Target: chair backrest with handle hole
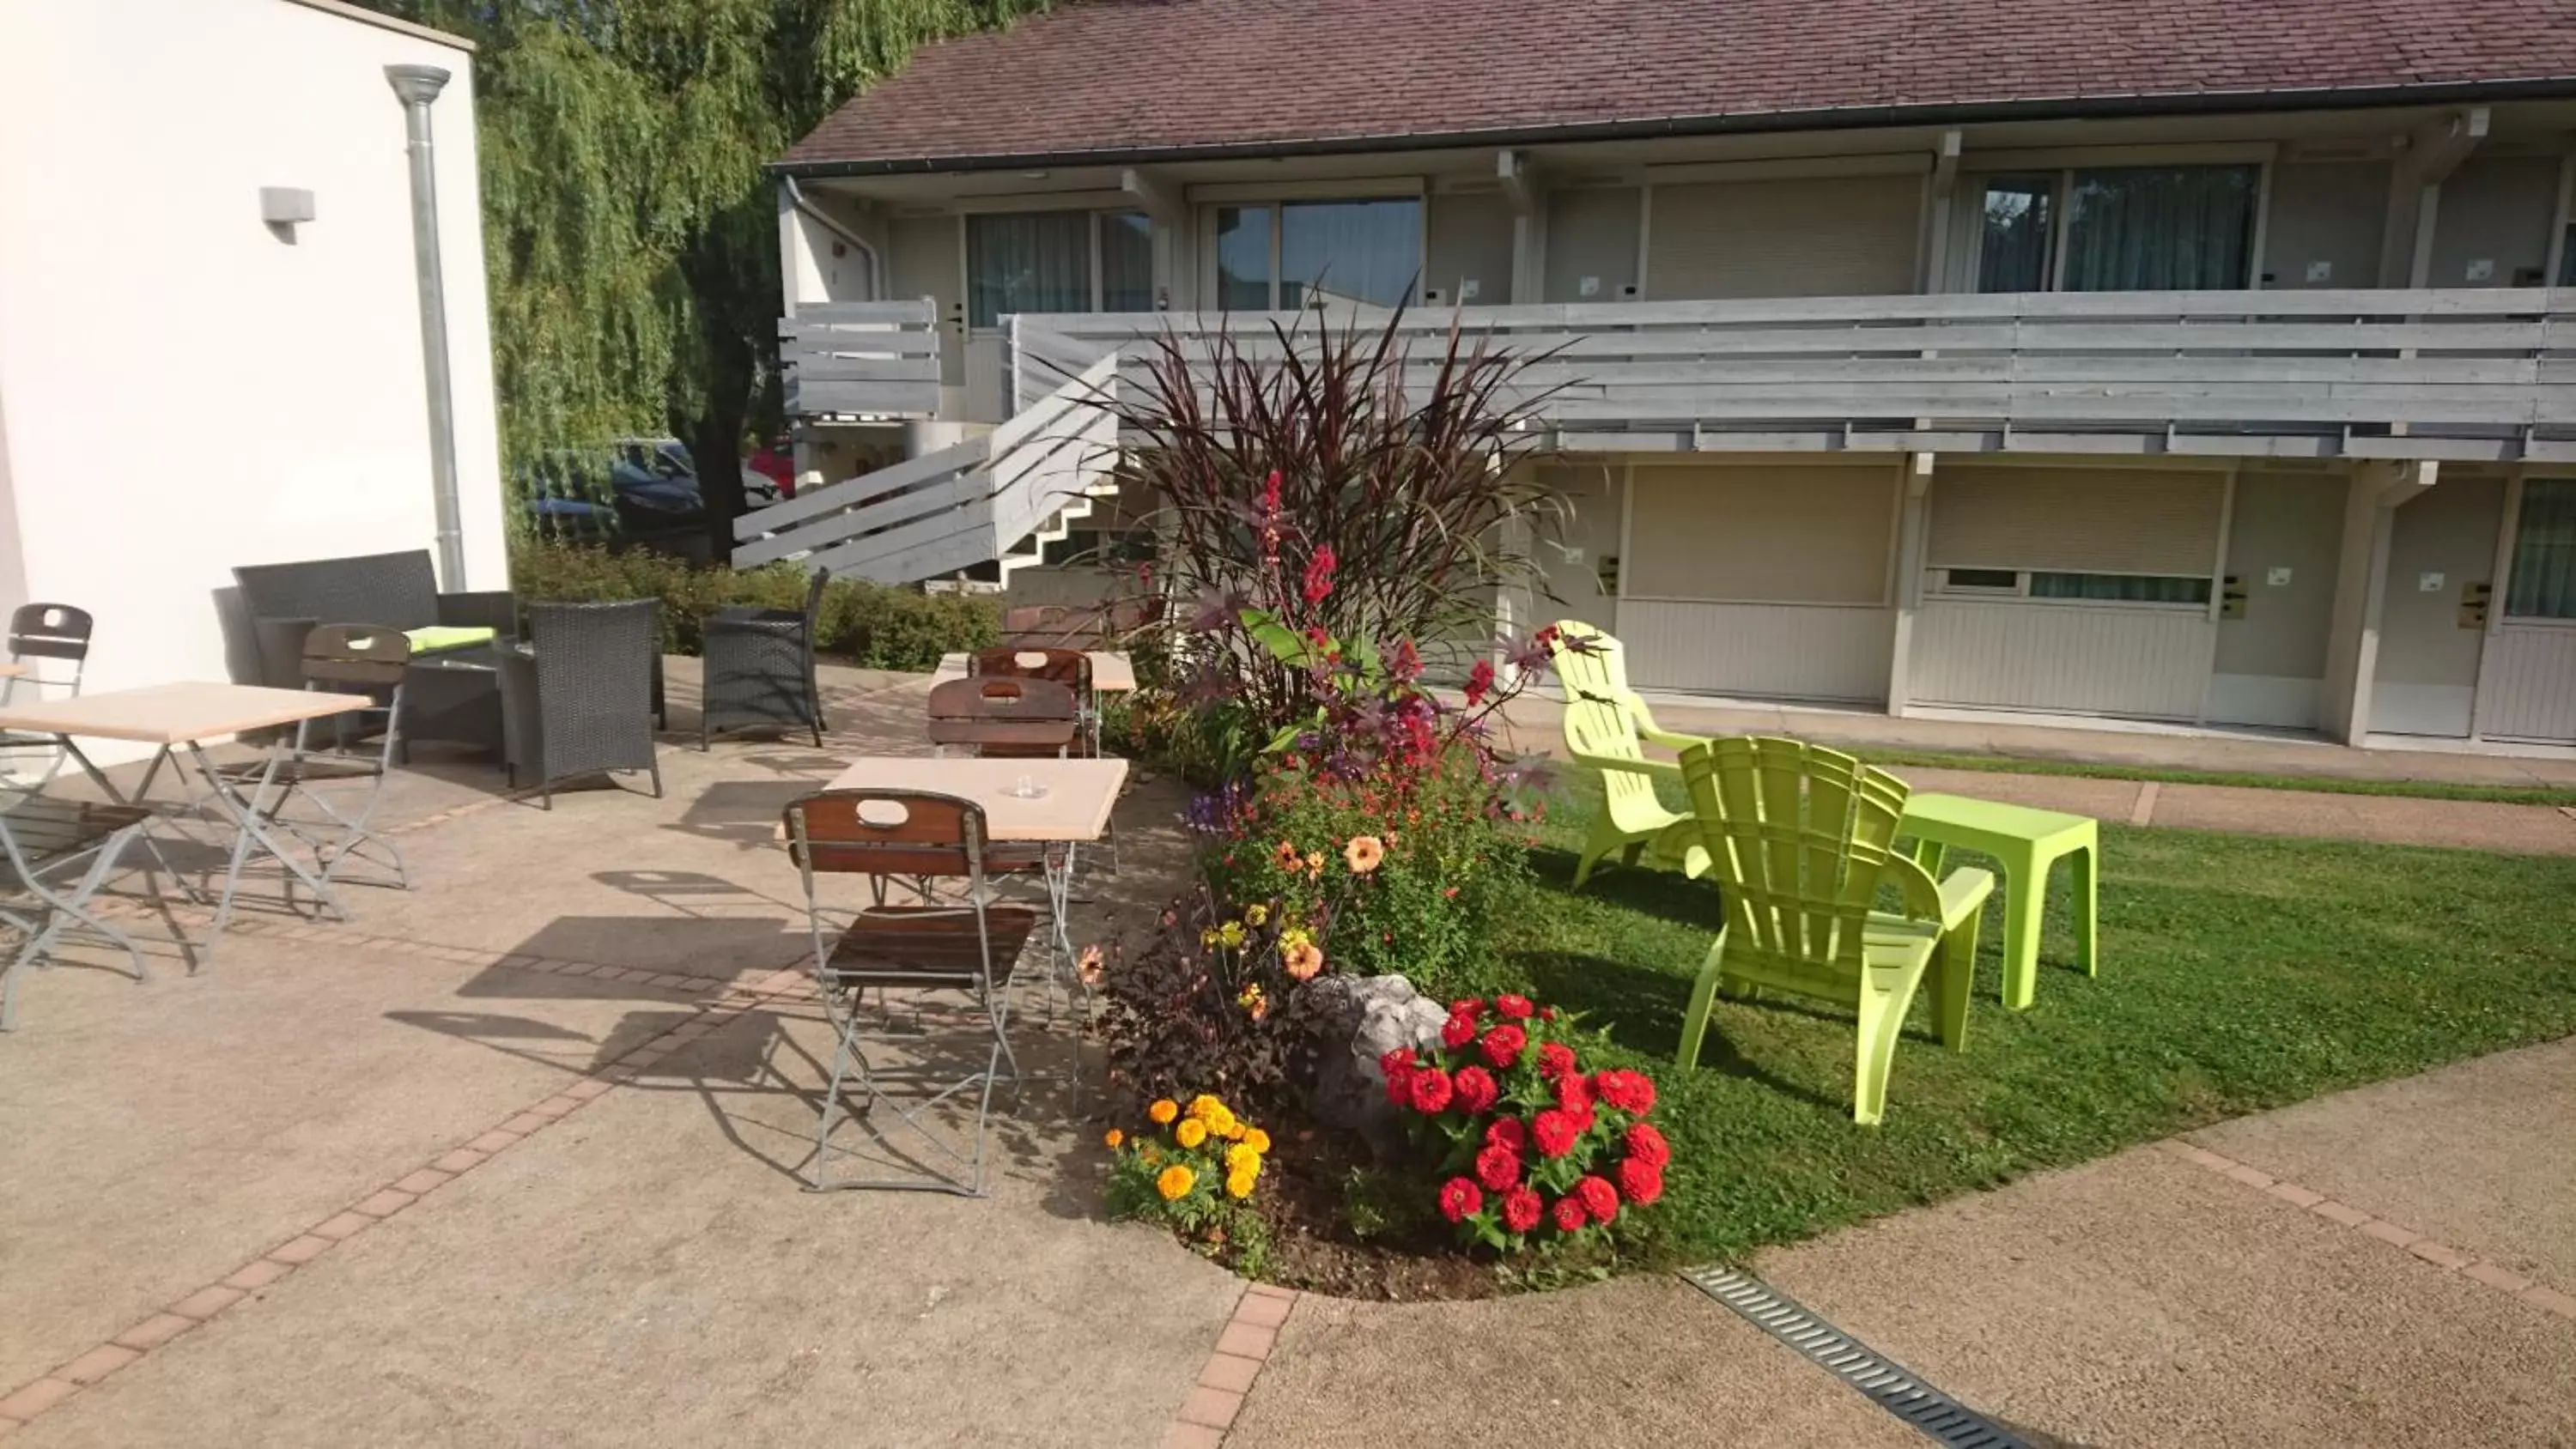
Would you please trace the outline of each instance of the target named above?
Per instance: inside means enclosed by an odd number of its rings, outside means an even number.
[[[23,605],[12,612],[9,629],[9,648],[13,659],[40,657],[83,661],[89,651],[94,621],[90,612],[71,605],[38,602]]]
[[[401,685],[410,659],[410,644],[403,631],[367,624],[322,624],[306,633],[301,671],[309,684],[355,685],[365,687],[389,687]]]
[[[847,874],[907,878],[961,878],[980,886],[988,835],[984,810],[972,800],[931,792],[878,789],[836,789],[807,794],[786,805],[783,818],[791,855],[805,876],[809,894],[816,874]]]
[[[1067,686],[1081,696],[1089,692],[1091,680],[1089,656],[1082,651],[1058,647],[1032,647],[1020,645],[1005,645],[980,651],[972,657],[970,674],[979,677],[1009,677],[1044,680]]]

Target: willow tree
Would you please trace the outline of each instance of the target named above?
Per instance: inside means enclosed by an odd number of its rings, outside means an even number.
[[[850,96],[901,65],[918,43],[1006,22],[1046,0],[368,0],[376,9],[474,38],[485,246],[505,458],[513,467],[550,452],[666,430],[690,442],[721,549],[742,503],[738,470],[746,431],[777,427],[776,319],[781,301],[774,191],[763,168]]]

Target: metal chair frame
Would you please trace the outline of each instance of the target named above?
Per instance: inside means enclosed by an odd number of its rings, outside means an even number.
[[[363,692],[384,702],[333,719],[333,742],[330,748],[314,748],[311,719],[298,722],[288,755],[275,766],[273,798],[261,798],[267,823],[295,837],[313,852],[319,881],[327,888],[344,862],[380,850],[398,889],[409,889],[407,864],[396,844],[370,828],[393,764],[401,755],[404,689],[412,656],[403,631],[366,624],[324,624],[306,633],[301,666],[307,690]],[[353,813],[335,805],[316,785],[366,780],[368,791]],[[283,809],[298,795],[311,803],[328,824],[288,819]],[[365,720],[381,716],[380,742],[372,759],[349,748],[366,737]],[[239,785],[259,778],[263,764],[228,767],[226,776]],[[295,878],[287,877],[290,906]]]
[[[0,967],[0,1031],[14,1030],[18,979],[27,967],[47,964],[53,945],[69,930],[101,938],[126,952],[138,983],[149,981],[150,971],[136,943],[125,933],[89,911],[89,903],[151,814],[137,806],[49,800],[30,788],[0,783],[0,854],[33,904],[0,905],[0,920],[20,933],[21,945]],[[37,814],[66,833],[68,844],[47,854],[28,838]],[[48,879],[85,860],[88,866],[68,890]]]

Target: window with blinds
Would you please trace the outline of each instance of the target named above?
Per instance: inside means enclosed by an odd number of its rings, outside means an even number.
[[[1945,466],[1935,477],[1929,497],[1928,565],[1942,569],[2210,578],[2215,574],[2225,496],[2225,474],[2215,471]]]
[[[1628,597],[1669,601],[1885,604],[1898,481],[1890,467],[1831,465],[1770,467],[1740,466],[1641,466],[1635,469],[1626,560]]]

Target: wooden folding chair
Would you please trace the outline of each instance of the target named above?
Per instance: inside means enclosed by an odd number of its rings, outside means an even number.
[[[934,685],[928,705],[929,738],[942,754],[957,746],[985,758],[1061,758],[1077,753],[1083,736],[1077,699],[1068,687],[1042,679],[981,676]]]
[[[966,799],[924,792],[831,789],[800,797],[785,808],[785,830],[805,888],[817,980],[837,1042],[818,1129],[809,1189],[885,1188],[947,1191],[970,1196],[985,1196],[984,1148],[993,1088],[1004,1076],[1019,1077],[1008,1037],[1009,980],[1039,918],[1029,907],[995,901],[987,889],[988,836],[982,807]],[[925,1064],[898,1078],[870,1062],[868,1046],[887,1040],[886,1030],[871,1031],[863,1006],[866,991],[890,992],[956,990],[970,995],[991,1034],[980,1069],[945,1079]],[[966,1181],[934,1172],[927,1177],[833,1180],[831,1135],[844,1109],[844,1084],[855,1084],[863,1096],[854,1115],[869,1117],[883,1088],[908,1082],[924,1089],[909,1105],[887,1098],[895,1117],[969,1174]],[[861,909],[844,929],[827,928],[816,880],[825,873],[868,876],[878,904]],[[969,1093],[975,1102],[972,1147],[960,1153],[926,1119],[934,1110]],[[886,881],[922,882],[921,904],[882,905]],[[928,884],[941,879],[962,884],[966,898],[954,905],[930,900]]]

